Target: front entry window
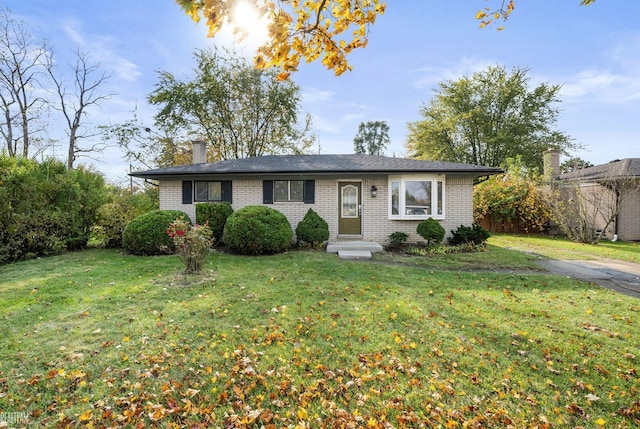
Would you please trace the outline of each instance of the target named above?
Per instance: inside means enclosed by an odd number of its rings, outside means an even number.
[[[341,199],[342,203],[341,212],[341,216],[344,218],[358,218],[358,187],[351,185],[343,186],[341,192],[342,192]]]

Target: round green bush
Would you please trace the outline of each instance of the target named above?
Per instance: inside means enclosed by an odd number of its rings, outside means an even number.
[[[129,252],[136,255],[155,255],[173,253],[175,249],[173,241],[167,234],[166,231],[171,223],[177,218],[190,222],[188,215],[182,211],[172,210],[154,210],[134,218],[123,231],[122,242],[123,248]]]
[[[232,205],[226,202],[212,204],[208,203],[200,203],[196,204],[196,224],[203,225],[208,222],[208,225],[212,232],[214,240],[214,244],[220,244],[223,239],[224,228],[228,217],[233,213]]]
[[[295,231],[296,235],[298,241],[302,241],[310,244],[313,246],[328,240],[330,234],[328,225],[326,221],[316,213],[313,209],[309,209],[302,220],[298,224]]]
[[[271,254],[283,252],[290,246],[293,234],[290,224],[285,215],[274,209],[264,206],[247,206],[232,213],[227,219],[222,240],[233,252],[245,255],[252,255]]]
[[[433,245],[441,243],[445,236],[446,232],[440,223],[436,220],[432,218],[428,218],[418,224],[417,229],[417,233],[422,237],[427,240],[427,245]]]

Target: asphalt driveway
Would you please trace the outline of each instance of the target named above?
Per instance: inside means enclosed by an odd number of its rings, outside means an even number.
[[[640,264],[636,263],[611,260],[600,259],[598,260],[541,260],[536,262],[551,273],[562,275],[587,281],[598,285],[633,297],[640,298]]]

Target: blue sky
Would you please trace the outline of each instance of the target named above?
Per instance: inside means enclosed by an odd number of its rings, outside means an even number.
[[[432,97],[439,82],[467,75],[494,65],[528,68],[532,83],[546,82],[562,85],[559,128],[586,148],[574,154],[597,165],[617,158],[640,157],[640,23],[640,2],[636,0],[599,0],[590,7],[578,7],[579,0],[518,0],[514,12],[502,32],[492,29],[479,29],[474,17],[479,8],[500,2],[496,0],[388,0],[387,10],[372,29],[367,48],[355,51],[349,58],[354,70],[337,77],[317,63],[305,64],[291,77],[302,89],[302,112],[313,115],[315,132],[322,153],[351,153],[358,123],[371,120],[386,120],[390,127],[391,144],[385,153],[403,157],[407,123],[419,119],[420,106]],[[3,0],[0,4],[49,40],[59,63],[72,62],[71,51],[78,47],[114,74],[104,91],[116,94],[89,113],[89,121],[96,125],[122,122],[130,118],[137,106],[138,115],[150,125],[155,110],[145,102],[157,82],[157,70],[167,70],[179,76],[187,76],[194,65],[192,54],[196,48],[234,43],[228,34],[207,40],[205,25],[191,22],[172,0]],[[91,161],[114,182],[126,182],[127,168],[118,150],[108,150],[98,161]],[[250,56],[253,40],[242,43]],[[60,147],[56,150],[61,156],[65,149]]]

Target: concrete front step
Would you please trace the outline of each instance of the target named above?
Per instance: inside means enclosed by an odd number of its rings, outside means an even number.
[[[344,260],[369,260],[372,258],[372,254],[370,251],[348,250],[338,250],[338,255],[339,259]]]
[[[380,244],[374,242],[364,241],[340,241],[338,242],[328,242],[326,250],[329,253],[339,253],[339,251],[357,251],[373,253],[380,252],[384,249]]]

